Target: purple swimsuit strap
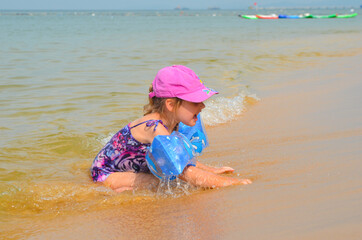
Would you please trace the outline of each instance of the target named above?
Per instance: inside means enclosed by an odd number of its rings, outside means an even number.
[[[163,120],[149,120],[145,121],[135,125],[135,126],[130,127],[130,129],[131,129],[140,125],[146,123],[147,128],[148,127],[155,126],[154,131],[155,131],[159,123],[160,123],[167,129],[168,129],[167,126],[164,125],[162,121]]]

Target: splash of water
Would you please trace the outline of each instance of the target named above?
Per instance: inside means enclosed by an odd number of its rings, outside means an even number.
[[[176,198],[182,196],[191,194],[191,192],[197,189],[197,188],[178,178],[174,179],[176,180],[162,179],[161,179],[157,189],[156,192],[156,196],[159,197],[163,198],[168,197],[172,197]]]
[[[260,100],[255,94],[251,94],[243,92],[240,92],[238,95],[232,98],[218,97],[213,100],[208,101],[205,108],[202,112],[202,117],[205,125],[214,126],[219,124],[226,123],[231,121],[241,114],[246,111],[248,104],[254,101],[258,101]]]

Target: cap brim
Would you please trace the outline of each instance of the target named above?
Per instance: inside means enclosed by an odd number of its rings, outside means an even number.
[[[191,102],[196,102],[194,103],[202,102],[206,100],[215,94],[218,94],[218,92],[212,89],[206,88],[204,88],[191,93],[183,94],[178,94],[177,97],[183,100],[185,100]]]

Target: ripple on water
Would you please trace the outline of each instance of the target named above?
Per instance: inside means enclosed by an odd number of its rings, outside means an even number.
[[[38,216],[70,215],[88,211],[95,211],[113,208],[117,206],[138,203],[156,201],[160,199],[171,198],[178,198],[200,191],[200,189],[193,187],[182,181],[179,180],[170,182],[164,181],[159,184],[158,188],[150,190],[146,190],[128,191],[121,194],[117,193],[110,189],[103,186],[103,185],[90,182],[81,184],[77,183],[56,181],[40,182],[30,181],[26,183],[18,183],[16,184],[8,183],[0,185],[0,216],[22,218]]]
[[[33,76],[12,76],[14,77],[9,77],[9,79],[16,80],[24,80],[33,78]]]
[[[24,117],[35,116],[50,115],[54,114],[55,115],[59,113],[68,113],[77,111],[81,109],[82,108],[74,107],[66,107],[64,108],[57,109],[55,110],[37,111],[22,111],[14,113],[7,115],[7,117]]]
[[[0,85],[0,91],[3,90],[10,90],[14,89],[17,90],[21,88],[25,88],[30,86],[29,85],[23,84],[7,84],[3,85]]]

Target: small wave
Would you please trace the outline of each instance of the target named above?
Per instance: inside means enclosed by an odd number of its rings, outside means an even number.
[[[207,102],[206,107],[202,112],[202,117],[205,125],[212,126],[228,122],[234,119],[241,114],[246,111],[248,105],[252,104],[260,100],[255,94],[251,94],[243,92],[236,96],[237,97],[232,98],[218,97],[214,100]]]
[[[112,137],[113,137],[114,133],[109,133],[108,135],[104,137],[104,136],[97,138],[97,141],[101,143],[102,147],[103,146],[109,142]]]
[[[151,202],[166,198],[177,198],[191,194],[200,189],[178,179],[175,181],[161,181],[159,185],[156,189],[141,189],[132,191],[128,191],[121,194],[115,192],[109,188],[98,184],[92,183],[56,182],[33,182],[13,184],[9,183],[0,185],[0,215],[8,217],[24,217],[36,215],[59,215],[113,208],[116,206],[139,202]]]

